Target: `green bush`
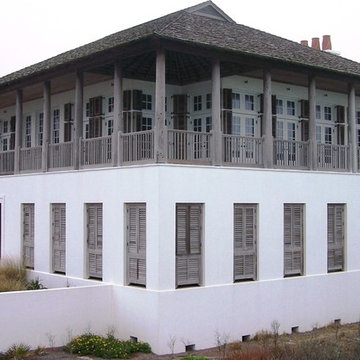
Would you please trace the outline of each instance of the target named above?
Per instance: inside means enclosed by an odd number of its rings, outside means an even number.
[[[147,343],[126,341],[121,341],[116,339],[112,336],[103,337],[98,335],[88,334],[84,334],[73,339],[65,348],[65,350],[71,353],[81,355],[91,355],[107,359],[112,358],[120,358],[124,359],[129,357],[130,354],[138,352],[149,353],[151,352],[151,348]]]
[[[14,344],[4,353],[0,353],[0,359],[7,360],[13,359],[16,360],[20,360],[24,359],[30,355],[30,348],[28,345],[22,344]]]
[[[25,290],[26,288],[26,269],[22,261],[9,258],[5,258],[0,261],[0,292],[14,291]]]

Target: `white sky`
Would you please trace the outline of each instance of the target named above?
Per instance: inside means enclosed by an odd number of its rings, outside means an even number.
[[[1,0],[0,37],[1,48],[0,63],[0,77],[63,52],[96,40],[110,34],[202,2],[202,0],[126,0]],[[298,1],[284,0],[214,0],[214,3],[238,23],[259,29],[298,42],[306,38],[311,45],[311,37],[320,37],[320,43],[324,34],[331,34],[333,49],[341,52],[341,56],[360,62],[360,28],[359,24],[360,0],[302,0]]]

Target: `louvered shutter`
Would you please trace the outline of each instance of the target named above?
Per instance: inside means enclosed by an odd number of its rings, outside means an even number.
[[[309,121],[307,120],[302,120],[301,123],[301,131],[302,141],[308,141],[309,139]]]
[[[52,204],[52,248],[53,270],[54,272],[58,272],[65,273],[66,259],[66,209],[65,204]]]
[[[102,278],[102,227],[103,219],[102,208],[102,204],[87,204],[87,236],[88,258],[88,273],[89,277]]]
[[[25,266],[29,268],[34,268],[34,204],[23,204],[23,258]]]
[[[92,117],[97,116],[101,116],[103,113],[102,108],[103,110],[103,100],[102,96],[98,96],[89,99],[89,116]]]
[[[344,241],[345,237],[344,210],[344,204],[329,204],[327,218],[328,216],[328,240],[328,272],[337,271],[344,271]]]
[[[14,150],[15,148],[15,132],[16,122],[16,118],[15,116],[11,116],[10,123],[10,133],[11,131],[10,138],[10,144],[9,148],[10,150]]]
[[[64,142],[68,142],[72,140],[72,111],[73,105],[70,103],[66,103],[64,106]]]
[[[301,275],[303,271],[303,204],[285,204],[284,207],[284,275],[286,276],[297,275]]]
[[[179,130],[187,130],[187,111],[188,113],[187,104],[187,96],[186,94],[182,94],[180,95],[174,95],[172,99],[173,99],[173,125],[174,129]]]
[[[127,207],[127,268],[128,284],[135,284],[146,285],[146,204],[128,204]]]
[[[132,90],[132,96],[133,100],[132,105],[132,110],[142,111],[142,91],[140,90]]]
[[[188,285],[199,285],[201,280],[201,243],[202,221],[202,204],[177,204],[176,209],[176,282],[177,286]]]
[[[276,99],[276,95],[272,95],[271,98],[272,114],[272,115],[276,115],[277,114],[276,101],[277,97]]]
[[[256,278],[257,257],[256,242],[256,205],[235,204],[234,207],[234,280],[255,280]]]
[[[273,138],[276,138],[277,122],[277,116],[272,116],[272,134]]]
[[[224,134],[232,134],[232,89],[230,89],[224,88],[223,90],[222,88],[221,99],[221,105],[222,109],[221,113],[222,121],[222,130]]]
[[[300,100],[300,107],[301,113],[300,117],[304,119],[304,118],[308,119],[309,117],[309,101],[307,100]]]
[[[338,124],[339,123],[344,124],[345,122],[345,107],[340,105],[337,105],[336,108],[337,119],[336,119]]]
[[[344,124],[341,124],[337,125],[337,139],[338,145],[344,145],[345,143],[345,128]]]

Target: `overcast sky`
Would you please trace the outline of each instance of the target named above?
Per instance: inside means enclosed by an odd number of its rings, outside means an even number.
[[[98,39],[110,34],[196,4],[202,0],[135,0],[131,1],[113,0],[1,0],[0,40],[1,38],[0,77],[27,66]],[[252,27],[298,42],[304,39],[311,41],[311,37],[320,37],[320,42],[324,34],[331,35],[333,49],[341,52],[341,56],[360,62],[360,28],[359,24],[360,0],[303,0],[299,1],[283,0],[216,0],[213,2],[238,23]]]

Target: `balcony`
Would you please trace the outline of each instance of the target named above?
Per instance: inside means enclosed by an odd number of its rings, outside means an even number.
[[[36,147],[28,148],[21,148],[20,151],[20,161],[19,170],[22,172],[32,172],[41,171],[42,167],[42,149],[41,145]]]
[[[127,133],[119,135],[119,147],[120,151],[119,155],[122,163],[140,163],[153,162],[155,158],[154,155],[154,130],[149,130],[145,131],[131,133]]]
[[[318,164],[318,168],[321,170],[340,170],[345,171],[349,169],[349,146],[340,145],[322,144],[317,144]]]
[[[64,169],[69,168],[70,170],[73,166],[73,142],[63,142],[65,143],[51,144],[48,145],[48,163],[49,169]]]
[[[294,141],[282,140],[274,139],[274,167],[285,168],[308,169],[310,164],[309,163],[309,143],[307,142]]]
[[[112,139],[111,135],[106,137],[102,137],[87,139],[80,139],[80,166],[83,167],[104,166],[108,166],[112,164]]]

